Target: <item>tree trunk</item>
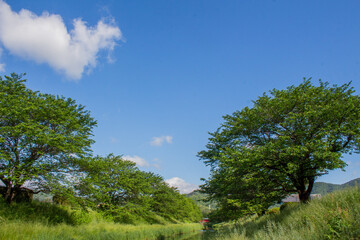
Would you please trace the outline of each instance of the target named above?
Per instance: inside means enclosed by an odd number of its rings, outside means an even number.
[[[11,204],[14,198],[15,194],[15,192],[11,185],[6,185],[6,191],[4,197],[5,201],[9,203],[7,204]]]
[[[310,201],[311,191],[312,191],[315,179],[314,177],[311,177],[307,178],[308,182],[307,190],[304,186],[302,189],[298,189],[298,192],[300,203],[306,203]]]
[[[310,201],[310,193],[308,191],[300,192],[299,190],[299,197],[300,203],[306,203]]]

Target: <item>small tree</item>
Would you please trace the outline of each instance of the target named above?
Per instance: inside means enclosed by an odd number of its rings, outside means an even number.
[[[269,95],[265,93],[255,101],[253,107],[247,107],[224,117],[225,121],[217,131],[211,134],[206,150],[199,152],[199,156],[207,165],[211,166],[211,176],[203,186],[203,190],[221,201],[249,211],[260,211],[290,193],[298,193],[301,203],[309,200],[315,179],[333,169],[343,169],[347,165],[342,159],[342,154],[355,152],[359,147],[360,139],[360,97],[354,94],[354,89],[348,84],[330,87],[328,83],[319,81],[319,86],[314,86],[309,78],[298,86],[291,86],[284,90],[272,90]]]
[[[77,168],[75,163],[77,159],[87,155],[90,151],[90,146],[94,141],[90,138],[92,135],[92,128],[97,124],[83,105],[78,105],[71,98],[58,97],[48,94],[44,94],[28,89],[24,83],[23,76],[14,73],[10,76],[0,77],[0,179],[6,186],[4,197],[7,202],[11,203],[19,190],[23,187],[26,182],[36,183],[38,187],[50,180],[66,176]]]

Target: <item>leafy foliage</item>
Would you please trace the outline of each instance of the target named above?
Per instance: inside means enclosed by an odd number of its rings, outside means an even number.
[[[188,222],[197,222],[201,220],[202,216],[201,212],[199,208],[193,200],[189,198],[185,195],[181,194],[174,188],[170,187],[164,182],[158,184],[152,196],[152,200],[151,209],[159,215],[170,221],[175,222],[181,221]]]
[[[109,204],[121,206],[130,202],[137,203],[146,204],[147,200],[146,199],[151,192],[152,184],[161,180],[161,178],[153,174],[140,171],[134,162],[124,160],[119,156],[115,156],[111,154],[103,158],[99,156],[86,158],[80,160],[80,165],[86,174],[79,185],[82,194],[85,196],[95,204]]]
[[[146,172],[139,170],[133,162],[122,159],[121,156],[115,156],[111,154],[105,157],[96,156],[80,160],[80,165],[86,174],[77,187],[78,192],[82,198],[87,200],[87,205],[100,210],[113,217],[114,221],[126,223],[147,222],[158,223],[159,219],[155,216],[160,216],[168,220],[175,222],[193,222],[201,220],[201,213],[193,201],[178,193],[178,191],[168,186],[161,177],[150,172]]]
[[[345,153],[351,153],[358,149],[360,140],[360,99],[349,84],[330,87],[328,83],[320,81],[318,86],[314,86],[309,78],[298,86],[291,86],[284,90],[272,90],[269,95],[264,94],[255,101],[253,107],[247,107],[224,117],[225,121],[217,131],[212,133],[205,150],[200,152],[199,156],[205,163],[211,167],[211,176],[202,187],[211,197],[220,201],[225,210],[237,211],[241,214],[264,211],[272,204],[292,192],[298,193],[301,202],[308,202],[315,179],[331,170],[339,168],[343,169],[347,165],[340,157]]]
[[[90,146],[94,141],[90,138],[92,135],[92,128],[96,125],[96,121],[92,118],[87,110],[81,105],[76,104],[74,100],[33,91],[27,88],[24,83],[23,76],[14,73],[10,76],[0,77],[0,180],[7,186],[7,191],[4,197],[10,203],[13,199],[17,191],[29,180],[33,183],[37,182],[37,187],[44,186],[51,181],[60,178],[65,179],[69,172],[75,170],[74,159],[86,156],[90,151]]]

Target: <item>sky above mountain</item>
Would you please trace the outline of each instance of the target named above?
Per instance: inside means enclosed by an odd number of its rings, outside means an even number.
[[[0,0],[0,76],[12,73],[27,73],[27,86],[34,90],[72,98],[87,108],[98,122],[98,126],[94,131],[94,153],[101,155],[113,153],[135,162],[142,170],[155,172],[163,176],[170,185],[177,186],[183,192],[189,192],[203,182],[199,179],[209,177],[209,169],[196,156],[199,151],[204,150],[208,140],[208,132],[214,132],[223,121],[222,116],[252,105],[252,100],[273,88],[283,89],[290,85],[298,85],[305,78],[321,79],[339,85],[352,81],[352,85],[359,95],[360,85],[360,24],[360,1],[319,0],[313,1],[262,0],[257,1],[173,0],[143,1],[105,0],[71,1],[67,0],[7,1]],[[360,161],[357,154],[343,157],[348,164],[345,172],[336,170],[317,180],[332,183],[343,183],[360,176]]]

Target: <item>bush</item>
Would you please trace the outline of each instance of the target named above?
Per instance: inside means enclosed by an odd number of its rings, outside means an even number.
[[[2,219],[13,220],[18,220],[28,222],[36,222],[46,224],[54,225],[63,223],[71,225],[78,225],[91,222],[96,217],[93,215],[99,215],[98,218],[100,218],[100,214],[92,212],[89,212],[83,209],[71,209],[70,207],[41,202],[23,203],[13,203],[9,206],[4,200],[0,200],[0,216]]]
[[[267,214],[279,214],[280,213],[280,209],[282,208],[279,207],[275,207],[267,210]]]

